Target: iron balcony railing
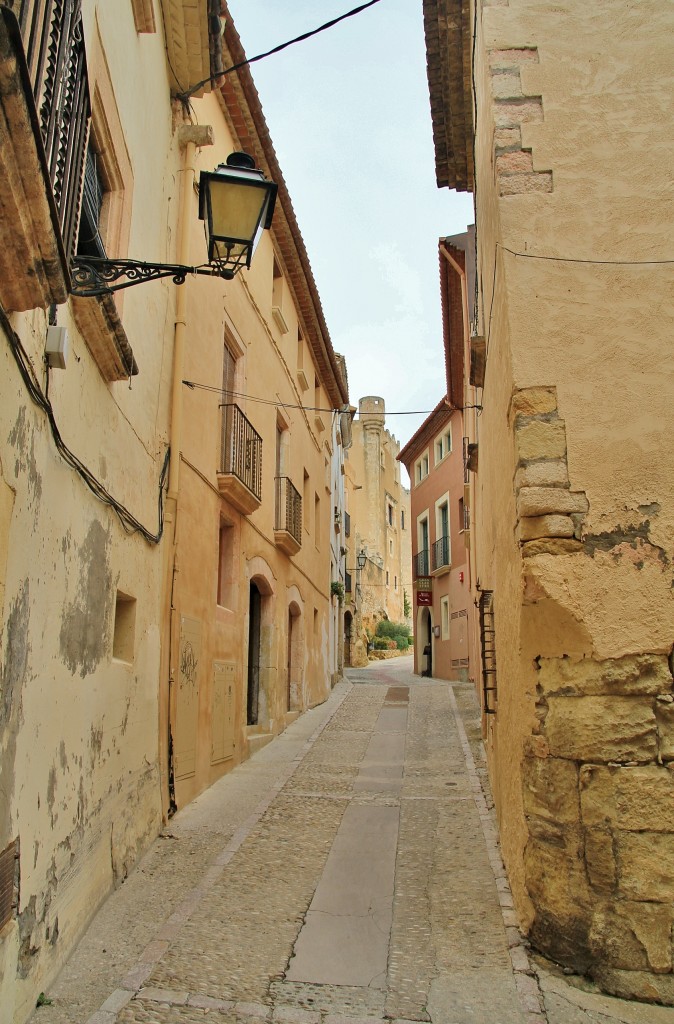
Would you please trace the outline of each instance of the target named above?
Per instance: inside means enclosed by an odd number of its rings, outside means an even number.
[[[439,569],[450,565],[450,538],[447,536],[443,536],[432,545],[432,554],[431,571],[435,571]]]
[[[429,575],[429,551],[425,549],[416,554],[413,559],[415,578]]]
[[[351,518],[349,513],[345,512],[344,515],[344,529],[345,537],[349,538],[351,531]]]
[[[236,404],[224,404],[222,408],[222,423],[220,473],[231,474],[238,478],[259,501],[261,501],[262,439]]]
[[[66,256],[69,261],[75,252],[78,217],[91,110],[82,24],[81,0],[21,0],[18,14],[40,126]]]
[[[284,531],[290,534],[298,544],[301,544],[302,516],[302,499],[300,494],[287,476],[276,477],[276,517],[275,530]]]

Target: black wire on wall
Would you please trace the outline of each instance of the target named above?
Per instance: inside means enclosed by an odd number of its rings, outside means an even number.
[[[33,366],[22,344],[21,340],[12,327],[4,309],[0,305],[0,325],[5,333],[9,346],[32,402],[41,409],[47,418],[56,448],[62,458],[80,477],[95,497],[114,511],[126,533],[130,534],[139,533],[149,544],[158,544],[163,534],[164,526],[164,491],[167,479],[170,454],[170,448],[167,447],[159,480],[158,509],[158,526],[156,534],[146,527],[123,505],[116,499],[70,449],[62,439],[50,400],[41,387]]]

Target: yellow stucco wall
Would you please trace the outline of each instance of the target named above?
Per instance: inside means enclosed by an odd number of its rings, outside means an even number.
[[[602,831],[582,803],[585,762],[611,763],[611,787],[625,786],[641,764],[667,789],[671,725],[662,709],[671,699],[672,681],[667,662],[674,630],[671,563],[674,513],[669,499],[674,468],[671,443],[674,374],[668,341],[673,309],[670,267],[649,262],[671,258],[669,230],[673,210],[665,169],[671,161],[671,140],[662,127],[671,120],[672,100],[665,69],[672,65],[672,10],[658,2],[549,5],[525,0],[484,6],[479,23],[476,70],[478,101],[477,183],[478,241],[488,355],[479,440],[475,514],[477,573],[483,587],[494,590],[499,688],[498,714],[486,721],[488,750],[506,860],[521,920],[550,953],[585,970],[587,966],[611,990],[673,1002],[671,962],[660,939],[645,940],[642,901],[652,867],[647,856],[632,854],[635,833],[654,829],[646,820],[607,817]],[[666,934],[674,863],[674,834],[666,823],[651,840],[658,847],[662,878],[658,907]],[[606,744],[598,746],[595,716],[600,715]]]
[[[320,413],[320,425],[312,406],[331,409],[327,393],[305,340],[303,364],[311,388],[303,391],[298,375],[298,315],[289,281],[272,233],[264,232],[251,268],[230,282],[197,279],[188,283],[185,378],[217,388],[221,387],[225,338],[236,356],[235,397],[185,387],[180,484],[177,513],[177,571],[174,592],[175,619],[172,640],[176,652],[178,620],[186,617],[200,631],[199,661],[195,679],[197,711],[189,726],[195,734],[195,761],[176,777],[176,799],[179,807],[280,730],[301,711],[324,700],[330,692],[332,669],[329,640],[330,594],[330,529],[334,529],[330,469],[331,412]],[[222,401],[235,401],[262,439],[262,494],[259,508],[245,516],[217,491]],[[282,475],[289,477],[303,499],[302,543],[296,554],[288,555],[275,541],[276,426],[283,428]],[[247,726],[246,704],[251,581],[263,591],[259,721]],[[228,758],[213,761],[214,670],[224,664],[233,683],[233,745]],[[210,170],[236,149],[217,98],[210,96],[196,103],[200,123],[212,125],[216,143],[197,154],[197,170]],[[232,582],[222,605],[218,605],[218,541],[221,518],[232,526],[232,545],[226,557]],[[281,298],[287,333],[283,333],[274,317],[273,260],[284,273]],[[195,196],[190,258],[200,261],[204,227],[197,221]],[[180,742],[185,727],[172,695],[172,725]],[[288,680],[289,655],[293,662]]]

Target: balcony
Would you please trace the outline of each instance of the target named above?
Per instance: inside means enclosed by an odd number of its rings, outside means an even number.
[[[425,549],[414,555],[413,560],[414,576],[415,578],[427,576],[429,575],[429,551]]]
[[[301,546],[302,514],[302,501],[301,496],[288,477],[276,477],[276,515],[274,535],[276,545],[288,555],[293,555],[297,553]]]
[[[435,575],[440,575],[449,571],[451,562],[450,540],[449,536],[443,536],[432,545],[431,554],[431,573]]]
[[[261,505],[261,479],[262,439],[236,404],[227,404],[222,407],[221,450],[220,466],[217,476],[219,492],[240,512],[248,516]]]

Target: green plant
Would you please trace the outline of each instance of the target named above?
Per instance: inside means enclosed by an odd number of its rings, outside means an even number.
[[[44,992],[40,992],[37,998],[36,1004],[36,1008],[44,1006],[48,1006],[52,1005],[52,1000],[46,997]]]
[[[407,638],[410,633],[409,627],[403,623],[396,623],[386,619],[379,621],[376,628],[376,635],[394,639],[400,636]]]
[[[398,650],[404,651],[408,649],[408,638],[402,636],[398,636],[396,641]]]
[[[331,581],[331,594],[338,597],[338,600],[340,604],[343,602],[344,596],[344,584],[340,581]]]
[[[411,607],[408,596],[406,591],[404,589],[403,594],[403,601],[404,605],[403,609],[405,617],[408,618],[411,613]]]
[[[375,650],[387,650],[389,641],[385,637],[375,636],[373,642],[373,646]]]

